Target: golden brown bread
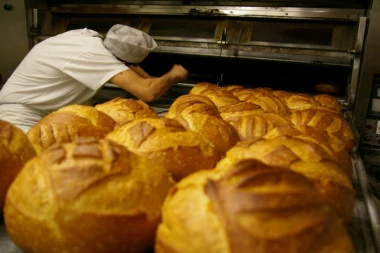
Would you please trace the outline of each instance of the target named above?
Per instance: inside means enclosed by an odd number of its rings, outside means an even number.
[[[159,118],[156,112],[147,104],[143,100],[130,99],[119,97],[113,99],[103,103],[95,105],[95,109],[96,109],[106,114],[112,118],[116,123],[116,128],[126,123],[135,119],[142,118]]]
[[[223,119],[234,127],[238,133],[241,140],[248,140],[257,137],[261,137],[265,135],[269,131],[277,126],[290,125],[290,120],[286,118],[274,113],[261,112],[258,110],[247,111],[244,111],[232,113],[224,113],[224,112],[220,114]]]
[[[153,246],[155,233],[161,218],[161,206],[167,194],[173,183],[165,170],[149,160],[145,160],[129,151],[124,147],[108,140],[81,139],[71,143],[56,144],[28,162],[11,186],[6,201],[4,216],[7,232],[12,239],[24,252],[33,253],[66,252],[76,253],[145,252]]]
[[[335,213],[316,190],[308,179],[296,172],[275,167],[267,166],[253,160],[243,160],[229,168],[227,173],[216,174],[216,171],[194,173],[177,184],[170,192],[163,206],[163,219],[157,230],[155,249],[155,253],[196,253],[201,252],[216,253],[220,252],[239,253],[328,253],[332,252],[341,253],[354,253],[353,245],[344,227],[337,218]]]
[[[273,91],[273,94],[284,102],[289,109],[291,111],[300,110],[304,110],[317,107],[319,104],[318,102],[314,100],[312,96],[305,93],[296,93],[279,90],[275,90],[277,91]]]
[[[209,89],[218,90],[222,88],[220,87],[215,84],[207,82],[199,82],[201,83],[196,83],[189,92],[189,94],[198,94],[198,95],[204,91],[204,90]]]
[[[304,125],[315,127],[318,129],[324,129],[331,135],[339,139],[344,142],[347,151],[350,152],[354,144],[354,138],[352,130],[346,119],[342,116],[336,113],[325,110],[311,109],[303,110],[295,111],[290,115],[290,119],[293,125],[297,126]]]
[[[232,94],[236,96],[236,92],[240,91],[238,90],[247,89],[244,86],[240,85],[226,85],[228,86],[224,86],[223,88],[228,91],[232,93]]]
[[[327,94],[319,94],[314,96],[304,93],[297,93],[281,90],[273,90],[273,95],[274,95],[283,101],[283,102],[287,107],[290,112],[301,110],[316,109],[320,110],[324,110],[341,114],[341,109],[335,97]]]
[[[242,101],[246,101],[249,99],[254,99],[255,97],[270,96],[271,96],[273,91],[271,88],[262,87],[258,87],[256,88],[251,88],[237,89],[233,89],[231,92]]]
[[[263,137],[266,138],[274,138],[280,136],[289,136],[311,142],[316,144],[323,148],[330,156],[331,159],[338,163],[350,178],[352,178],[352,173],[353,171],[351,157],[349,153],[345,148],[345,144],[340,140],[334,136],[330,135],[323,129],[302,125],[298,126],[288,125],[281,126],[277,126],[266,133]]]
[[[208,83],[197,83],[189,92],[189,94],[195,94],[205,96],[209,98],[216,106],[219,109],[225,106],[238,103],[240,102],[240,100],[230,92],[227,90],[214,84]]]
[[[165,118],[173,119],[177,121],[187,129],[191,130],[200,134],[206,139],[214,145],[216,150],[223,156],[227,150],[237,143],[240,139],[238,134],[234,127],[222,119],[219,114],[216,107],[203,102],[199,99],[200,95],[187,94],[189,95],[184,95],[176,99],[169,109],[169,111],[165,114]],[[203,96],[203,100],[207,98]]]
[[[237,92],[236,96],[242,101],[250,102],[259,106],[266,112],[273,113],[283,116],[290,114],[286,105],[282,100],[277,97],[273,95],[273,91],[270,89],[261,88],[258,88],[254,89],[249,89],[241,90]]]
[[[93,108],[95,107],[83,105],[70,105],[59,109],[47,115],[38,122],[28,131],[27,136],[38,153],[40,153],[47,148],[56,143],[69,142],[76,140],[79,137],[88,137],[103,138],[108,133],[114,129],[116,123],[111,117],[104,113]]]
[[[208,97],[200,95],[192,94],[186,94],[180,96],[174,100],[165,116],[168,118],[173,118],[180,115],[184,113],[188,114],[195,113],[200,113],[215,116],[219,116],[219,112],[216,106]]]
[[[340,114],[342,111],[342,109],[336,98],[330,95],[326,94],[319,94],[313,96],[314,100],[318,101],[321,105],[323,107],[325,107],[334,111]]]
[[[350,178],[342,168],[336,162],[332,160],[329,154],[317,144],[293,137],[287,136],[280,136],[270,139],[259,138],[246,141],[241,141],[229,150],[224,158],[219,161],[216,167],[219,170],[224,170],[230,166],[244,159],[256,159],[268,165],[277,166],[295,171],[304,175],[311,180],[317,189],[336,211],[340,219],[346,224],[351,219],[354,203],[354,190]]]
[[[110,139],[125,146],[130,150],[134,152],[147,157],[166,168],[176,182],[177,181],[190,174],[196,171],[206,169],[213,169],[220,158],[220,155],[213,144],[212,144],[200,134],[191,130],[186,129],[176,120],[164,118],[156,119],[137,119],[124,125],[108,134],[106,138]]]
[[[8,189],[11,184],[23,167],[26,162],[35,156],[36,156],[36,152],[30,142],[25,133],[20,129],[15,126],[9,122],[0,119],[0,213],[1,215],[4,205],[5,201],[6,193]]]
[[[241,115],[245,113],[250,114],[254,112],[264,112],[264,110],[258,105],[254,104],[250,102],[241,101],[241,102],[234,104],[222,107],[219,111],[220,116],[223,118],[223,116],[225,117],[235,115]]]

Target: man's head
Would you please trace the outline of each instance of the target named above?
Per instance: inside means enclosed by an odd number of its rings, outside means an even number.
[[[139,30],[125,25],[117,24],[110,28],[104,40],[104,44],[107,49],[116,57],[126,62],[136,64],[141,62],[151,51],[157,47],[157,45],[153,38],[147,34]]]

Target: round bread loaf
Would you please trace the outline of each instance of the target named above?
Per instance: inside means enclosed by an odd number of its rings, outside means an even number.
[[[156,119],[137,119],[124,125],[108,134],[106,137],[125,146],[130,150],[139,154],[147,157],[166,168],[176,182],[183,178],[196,171],[205,169],[213,169],[220,158],[220,155],[215,146],[200,134],[194,131],[186,129],[176,120],[164,118]]]
[[[293,125],[297,126],[304,125],[315,127],[318,129],[324,129],[329,134],[334,136],[344,142],[347,151],[350,152],[354,144],[354,136],[351,127],[343,116],[333,112],[325,110],[313,109],[308,109],[306,110],[301,110],[295,111],[290,115],[290,119]]]
[[[68,252],[73,253],[146,252],[154,246],[154,234],[161,219],[161,207],[166,196],[173,183],[164,168],[132,153],[123,146],[105,139],[99,140],[92,138],[79,138],[76,142],[56,144],[28,162],[12,184],[7,195],[4,211],[4,218],[7,231],[12,240],[26,253],[35,253]]]
[[[289,110],[290,111],[300,110],[304,110],[317,107],[321,105],[312,97],[312,96],[305,93],[297,93],[289,92],[281,90],[276,90],[272,92],[275,96],[282,100]]]
[[[247,101],[248,99],[252,100],[256,97],[271,96],[273,91],[271,88],[261,87],[257,87],[255,88],[251,88],[237,89],[233,89],[231,92],[242,101]]]
[[[285,103],[280,99],[272,94],[274,92],[270,89],[261,88],[257,88],[255,89],[249,89],[238,91],[237,97],[242,101],[250,102],[259,106],[266,112],[273,113],[277,114],[281,116],[285,116],[289,114],[288,108],[287,107]]]
[[[124,124],[135,119],[142,118],[159,118],[156,112],[147,104],[141,100],[129,99],[118,97],[104,103],[95,105],[95,109],[96,109],[106,114],[112,118],[116,123],[115,127],[119,127]]]
[[[216,107],[203,102],[199,97],[203,97],[203,101],[206,97],[189,94],[188,95],[184,95],[176,99],[165,116],[167,118],[173,119],[177,121],[187,129],[194,131],[200,134],[214,145],[217,151],[223,156],[227,150],[237,143],[240,139],[238,134],[234,127],[222,119],[219,114]]]
[[[89,137],[102,138],[114,129],[116,123],[111,117],[104,113],[93,108],[95,107],[83,105],[69,105],[49,114],[43,118],[28,131],[27,135],[37,152],[40,153],[47,148],[56,143],[70,142],[75,140],[79,137]]]
[[[174,118],[182,114],[200,113],[215,116],[220,116],[218,109],[216,106],[208,97],[200,95],[192,94],[186,94],[178,97],[171,105],[168,111],[165,115],[166,118]]]
[[[285,117],[281,116],[277,114],[273,113],[260,112],[260,110],[254,110],[250,111],[233,112],[235,113],[229,112],[228,113],[224,112],[220,114],[223,119],[230,124],[235,128],[239,135],[240,140],[248,140],[257,137],[261,137],[265,135],[269,131],[277,126],[290,125],[290,120]]]
[[[271,139],[258,138],[240,142],[233,147],[227,152],[225,157],[218,162],[216,168],[223,170],[240,161],[246,159],[256,159],[268,165],[281,167],[295,171],[302,174],[311,180],[317,189],[326,200],[336,211],[339,217],[344,223],[348,223],[352,216],[354,204],[354,190],[350,179],[342,167],[337,164],[323,148],[316,144],[308,141],[289,136],[279,136]]]
[[[219,109],[225,106],[238,103],[240,102],[240,100],[230,92],[225,89],[214,84],[206,83],[197,83],[189,92],[189,94],[195,94],[205,96],[209,98],[216,106]]]
[[[353,170],[351,158],[350,154],[345,148],[345,144],[340,140],[334,136],[330,135],[323,129],[302,125],[298,126],[288,125],[281,126],[277,126],[266,133],[263,137],[266,138],[274,138],[280,136],[289,136],[297,138],[311,142],[316,144],[323,148],[330,156],[330,158],[340,165],[344,170],[349,178],[352,178],[352,174]]]
[[[243,89],[247,89],[244,86],[240,85],[226,85],[228,86],[224,86],[223,88],[228,91],[232,93],[232,94],[236,96],[236,93],[241,90]]]
[[[335,112],[340,114],[342,113],[342,109],[336,98],[330,95],[326,94],[319,94],[313,96],[314,100],[318,101],[321,105],[323,107],[330,109]]]
[[[30,142],[26,135],[23,131],[12,124],[6,121],[0,120],[0,213],[2,213],[5,201],[6,194],[8,189],[11,184],[23,167],[26,162],[35,156],[36,156],[36,152]]]
[[[235,115],[250,114],[256,112],[266,112],[258,105],[248,102],[242,101],[236,104],[225,106],[219,111],[221,117],[223,118],[230,116]]]
[[[316,190],[308,179],[298,173],[292,171],[264,165],[254,160],[245,160],[231,166],[226,173],[217,174],[217,171],[204,171],[195,173],[184,179],[173,188],[164,203],[162,212],[163,219],[157,230],[155,248],[155,253],[197,253],[201,252],[214,253],[226,252],[233,253],[327,253],[331,252],[342,253],[354,253],[354,248],[345,228],[336,217],[335,213]]]

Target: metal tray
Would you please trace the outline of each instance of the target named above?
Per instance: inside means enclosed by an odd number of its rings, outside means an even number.
[[[354,171],[353,174],[353,184],[356,196],[355,202],[354,213],[351,221],[348,225],[348,231],[354,244],[357,253],[376,253],[380,252],[380,214],[379,207],[377,203],[378,200],[374,196],[367,174],[360,156],[356,154],[351,154]],[[0,225],[0,253],[23,253],[23,251],[14,244],[7,234],[3,219],[1,216]]]

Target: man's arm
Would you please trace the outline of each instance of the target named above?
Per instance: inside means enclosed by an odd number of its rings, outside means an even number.
[[[144,71],[139,67],[133,67],[118,74],[111,78],[110,82],[117,85],[130,93],[140,99],[147,102],[151,102],[158,98],[167,92],[168,89],[174,84],[187,78],[188,71],[180,65],[174,65],[170,71],[163,75],[159,77],[151,77]],[[134,70],[133,68],[138,68]]]
[[[151,76],[144,70],[138,65],[128,65],[128,67],[138,74],[140,77],[145,78],[152,78],[152,76]]]

